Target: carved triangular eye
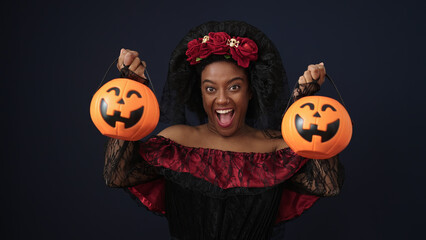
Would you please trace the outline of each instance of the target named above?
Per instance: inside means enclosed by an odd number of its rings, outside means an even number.
[[[304,104],[299,108],[304,108],[305,106],[309,106],[311,110],[314,110],[314,104],[310,103],[306,103]]]

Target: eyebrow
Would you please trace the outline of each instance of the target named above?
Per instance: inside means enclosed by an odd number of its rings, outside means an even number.
[[[243,81],[243,78],[241,77],[236,77],[226,82],[226,84],[230,84],[231,82],[239,80]],[[211,80],[207,79],[206,79],[202,81],[203,85],[205,83],[210,83],[215,84],[215,82]]]

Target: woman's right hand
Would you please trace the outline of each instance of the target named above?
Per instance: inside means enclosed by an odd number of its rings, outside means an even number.
[[[141,77],[146,79],[144,72],[145,72],[146,65],[145,61],[141,61],[139,57],[138,58],[139,54],[137,51],[133,51],[129,49],[124,49],[123,47],[120,52],[117,65],[118,70],[121,70],[125,66],[129,66],[129,70],[130,70]]]

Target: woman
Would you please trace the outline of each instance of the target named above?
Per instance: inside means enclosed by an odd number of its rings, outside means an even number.
[[[228,21],[205,23],[191,30],[177,46],[171,57],[168,78],[163,94],[160,120],[173,125],[143,143],[112,139],[108,140],[104,174],[107,184],[112,187],[124,187],[151,211],[166,215],[169,222],[170,233],[173,239],[271,239],[274,226],[297,216],[307,209],[321,196],[332,196],[338,194],[343,181],[343,170],[337,157],[325,160],[309,160],[297,155],[289,149],[278,131],[282,113],[287,102],[283,92],[287,86],[285,74],[278,51],[272,43],[261,31],[243,22]],[[299,79],[299,88],[294,92],[295,98],[315,93],[324,81],[325,73],[324,64],[310,65]],[[124,65],[137,80],[144,81],[145,63],[140,61],[136,51],[122,49],[117,66],[120,70]],[[187,112],[196,113],[200,123],[194,126],[188,125]]]

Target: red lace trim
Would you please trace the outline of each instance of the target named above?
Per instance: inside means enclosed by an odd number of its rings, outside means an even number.
[[[203,179],[223,189],[238,187],[264,187],[273,186],[288,179],[306,163],[307,159],[297,155],[289,148],[282,149],[276,152],[270,153],[251,153],[224,151],[213,149],[197,148],[182,146],[169,139],[159,136],[152,138],[140,147],[140,154],[148,163],[154,166],[167,168],[177,172],[182,172],[189,173],[198,178]]]

